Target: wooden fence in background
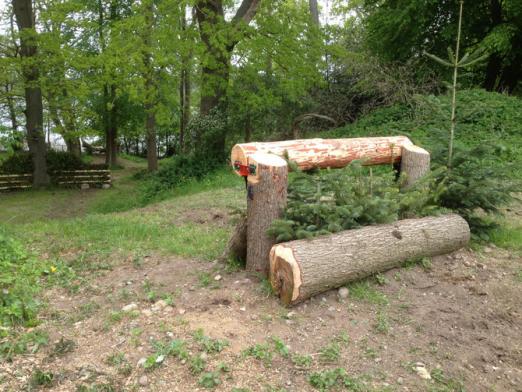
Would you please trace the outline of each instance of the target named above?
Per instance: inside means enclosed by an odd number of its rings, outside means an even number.
[[[109,169],[83,169],[81,170],[67,170],[51,173],[51,180],[53,184],[62,187],[81,187],[82,189],[87,188],[107,188],[111,186],[111,174]],[[0,174],[0,191],[10,191],[27,189],[32,187],[32,174]]]

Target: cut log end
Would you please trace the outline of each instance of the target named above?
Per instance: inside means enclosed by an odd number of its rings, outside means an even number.
[[[259,182],[261,172],[262,168],[263,170],[272,172],[279,171],[283,168],[287,167],[287,162],[282,158],[276,155],[264,153],[255,153],[248,157],[248,165],[251,169],[251,172],[248,176],[248,182],[252,184]]]
[[[283,245],[278,245],[273,247],[270,254],[270,277],[273,290],[285,305],[289,305],[296,302],[299,297],[299,289],[301,285],[301,272],[299,266],[291,248],[288,248]]]

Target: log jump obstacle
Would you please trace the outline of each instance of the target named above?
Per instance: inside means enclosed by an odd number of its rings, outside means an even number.
[[[292,241],[275,245],[274,239],[266,234],[273,221],[281,217],[286,205],[289,167],[286,159],[293,162],[302,170],[321,168],[341,168],[356,160],[361,160],[363,165],[394,164],[400,165],[400,171],[406,175],[401,187],[406,188],[411,186],[430,171],[430,153],[415,145],[405,136],[338,139],[306,139],[272,142],[236,144],[231,150],[231,162],[236,174],[245,177],[247,185],[247,211],[246,222],[239,224],[229,243],[230,248],[241,249],[240,243],[246,240],[246,269],[269,277],[272,286],[285,305],[292,305],[302,301],[315,294],[393,267],[410,258],[430,256],[450,252],[460,248],[469,241],[470,233],[466,221],[457,215],[452,214],[443,216],[399,221],[391,225],[380,225],[345,231],[308,240]]]

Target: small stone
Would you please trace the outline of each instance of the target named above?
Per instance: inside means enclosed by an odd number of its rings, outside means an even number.
[[[431,376],[427,369],[423,366],[417,366],[416,365],[415,370],[418,376],[422,378],[422,379],[429,380],[431,379]]]
[[[137,365],[138,367],[142,367],[146,362],[146,358],[144,357],[143,357],[139,359]]]
[[[487,246],[485,247],[484,248],[484,253],[489,253],[493,252],[493,249]]]
[[[291,311],[287,313],[286,317],[287,319],[291,319],[291,318],[295,317],[296,313],[295,311]]]
[[[171,306],[166,306],[164,310],[165,312],[169,313],[173,311],[175,309]]]
[[[158,363],[158,364],[163,362],[165,358],[165,356],[163,355],[159,355],[156,359],[156,361],[154,362]]]
[[[148,385],[148,377],[145,375],[144,375],[140,377],[138,381],[139,385],[144,386]]]
[[[343,300],[348,298],[349,293],[349,289],[345,287],[340,287],[338,291],[338,295],[339,299]]]
[[[240,307],[240,311],[245,312],[246,311],[246,307],[242,306],[244,307]]]
[[[200,355],[200,358],[203,360],[207,360],[208,358],[208,354],[206,352],[202,352]]]
[[[167,333],[166,331],[166,335],[170,338],[173,338],[174,336],[173,332],[169,331]]]
[[[167,304],[164,300],[157,300],[159,301],[155,302],[154,306],[160,309],[166,308]]]
[[[182,308],[181,307],[178,311],[179,314],[182,315],[186,313],[186,310]]]
[[[220,281],[222,278],[222,276],[218,274],[218,276],[217,274],[214,278],[215,281]]]
[[[327,301],[326,297],[322,297],[321,300],[323,302],[327,302]]]
[[[286,383],[287,386],[291,386],[292,384],[293,383],[289,380],[287,380]]]
[[[331,306],[328,308],[328,311],[332,312],[336,310],[335,307]]]
[[[405,380],[401,377],[398,377],[397,379],[397,383],[400,385],[402,385],[404,381]]]
[[[123,307],[122,310],[124,312],[130,312],[138,309],[138,305],[134,303],[132,303]]]
[[[106,183],[104,184],[102,184],[102,189],[108,189],[112,186],[110,184]]]

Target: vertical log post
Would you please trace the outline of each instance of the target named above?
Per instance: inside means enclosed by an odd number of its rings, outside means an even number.
[[[269,256],[270,250],[275,243],[274,239],[267,235],[267,231],[274,220],[281,217],[287,202],[288,165],[284,159],[276,155],[264,153],[255,153],[249,157],[248,164],[250,172],[247,179],[247,254],[246,269],[266,276],[269,268]]]
[[[422,148],[414,145],[403,145],[402,148],[400,170],[401,174],[405,173],[405,180],[402,186],[405,189],[411,186],[430,171],[430,156],[429,152]]]

